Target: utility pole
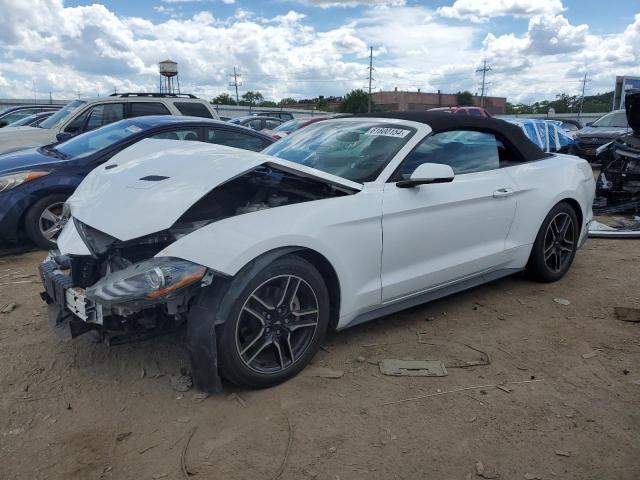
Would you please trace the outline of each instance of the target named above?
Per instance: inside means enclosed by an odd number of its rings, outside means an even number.
[[[582,82],[582,91],[581,95],[580,106],[578,116],[578,120],[579,120],[582,114],[584,98],[585,93],[586,83],[590,80],[587,80],[587,73],[585,72]]]
[[[481,104],[480,106],[484,108],[484,99],[485,89],[486,81],[485,83],[486,73],[491,70],[491,66],[487,67],[487,63],[485,59],[483,62],[483,67],[481,68],[476,69],[476,72],[482,72],[482,80],[480,100]]]
[[[370,50],[370,61],[368,69],[369,71],[369,75],[368,79],[369,83],[368,90],[368,113],[372,112],[371,111],[371,107],[372,85],[372,76],[373,68],[372,64],[373,52],[373,48],[371,45]]]
[[[243,84],[239,83],[238,84],[238,80],[241,76],[242,75],[236,72],[236,68],[234,65],[234,73],[231,75],[229,75],[233,78],[233,82],[228,85],[233,86],[235,87],[236,103],[238,105],[239,105],[239,101],[238,88],[239,84],[240,86]]]

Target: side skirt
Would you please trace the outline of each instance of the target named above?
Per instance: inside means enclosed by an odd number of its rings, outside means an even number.
[[[516,268],[514,269],[502,269],[489,272],[465,279],[453,284],[450,284],[424,292],[383,305],[375,309],[359,315],[344,326],[337,330],[341,330],[410,308],[425,303],[429,302],[499,279],[522,271],[523,269]]]

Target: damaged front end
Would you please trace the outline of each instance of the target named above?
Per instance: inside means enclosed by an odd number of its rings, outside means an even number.
[[[268,165],[261,165],[214,188],[185,210],[171,227],[155,233],[124,241],[97,229],[74,217],[67,227],[89,252],[82,256],[70,247],[65,253],[65,234],[59,243],[64,254],[53,250],[39,268],[45,290],[42,296],[49,306],[49,319],[54,329],[69,339],[93,330],[107,343],[111,345],[149,338],[178,330],[188,323],[202,323],[202,315],[216,315],[202,306],[202,301],[198,302],[198,294],[208,287],[214,294],[218,284],[224,284],[227,280],[226,276],[207,267],[183,259],[162,255],[162,251],[181,238],[191,234],[209,224],[226,218],[293,204],[348,195],[355,191],[323,180],[294,174]],[[208,375],[195,382],[197,387],[208,391],[218,391],[220,387],[219,377]],[[202,354],[193,351],[189,343],[191,357]],[[215,365],[216,359],[211,357],[209,365]],[[140,214],[140,222],[144,222],[144,214]]]

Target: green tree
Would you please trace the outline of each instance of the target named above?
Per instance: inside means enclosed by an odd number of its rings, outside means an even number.
[[[345,113],[363,113],[367,112],[368,106],[368,94],[364,90],[360,89],[356,89],[347,94],[346,94],[343,100],[339,106],[339,111]],[[372,111],[373,109],[373,101],[372,103]]]
[[[278,102],[278,106],[279,105],[296,104],[297,102],[298,101],[293,98],[289,97],[285,97]]]
[[[268,107],[272,108],[277,106],[276,102],[268,100],[266,100],[259,103],[260,108],[261,107]]]
[[[232,97],[227,93],[224,93],[220,94],[211,100],[212,105],[213,104],[220,105],[235,105],[236,103],[235,99]]]
[[[473,106],[474,104],[473,94],[471,92],[467,91],[459,91],[456,93],[456,97],[458,105],[459,106]]]
[[[259,92],[249,91],[244,94],[241,97],[240,105],[251,106],[255,106],[259,104],[264,101],[264,96]]]
[[[316,108],[320,111],[330,111],[330,107],[329,104],[324,97],[325,96],[320,96],[316,105]]]

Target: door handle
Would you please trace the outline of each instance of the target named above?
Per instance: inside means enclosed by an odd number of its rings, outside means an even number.
[[[507,197],[513,195],[515,192],[513,188],[501,188],[499,189],[498,189],[493,192],[493,196],[494,198]]]

